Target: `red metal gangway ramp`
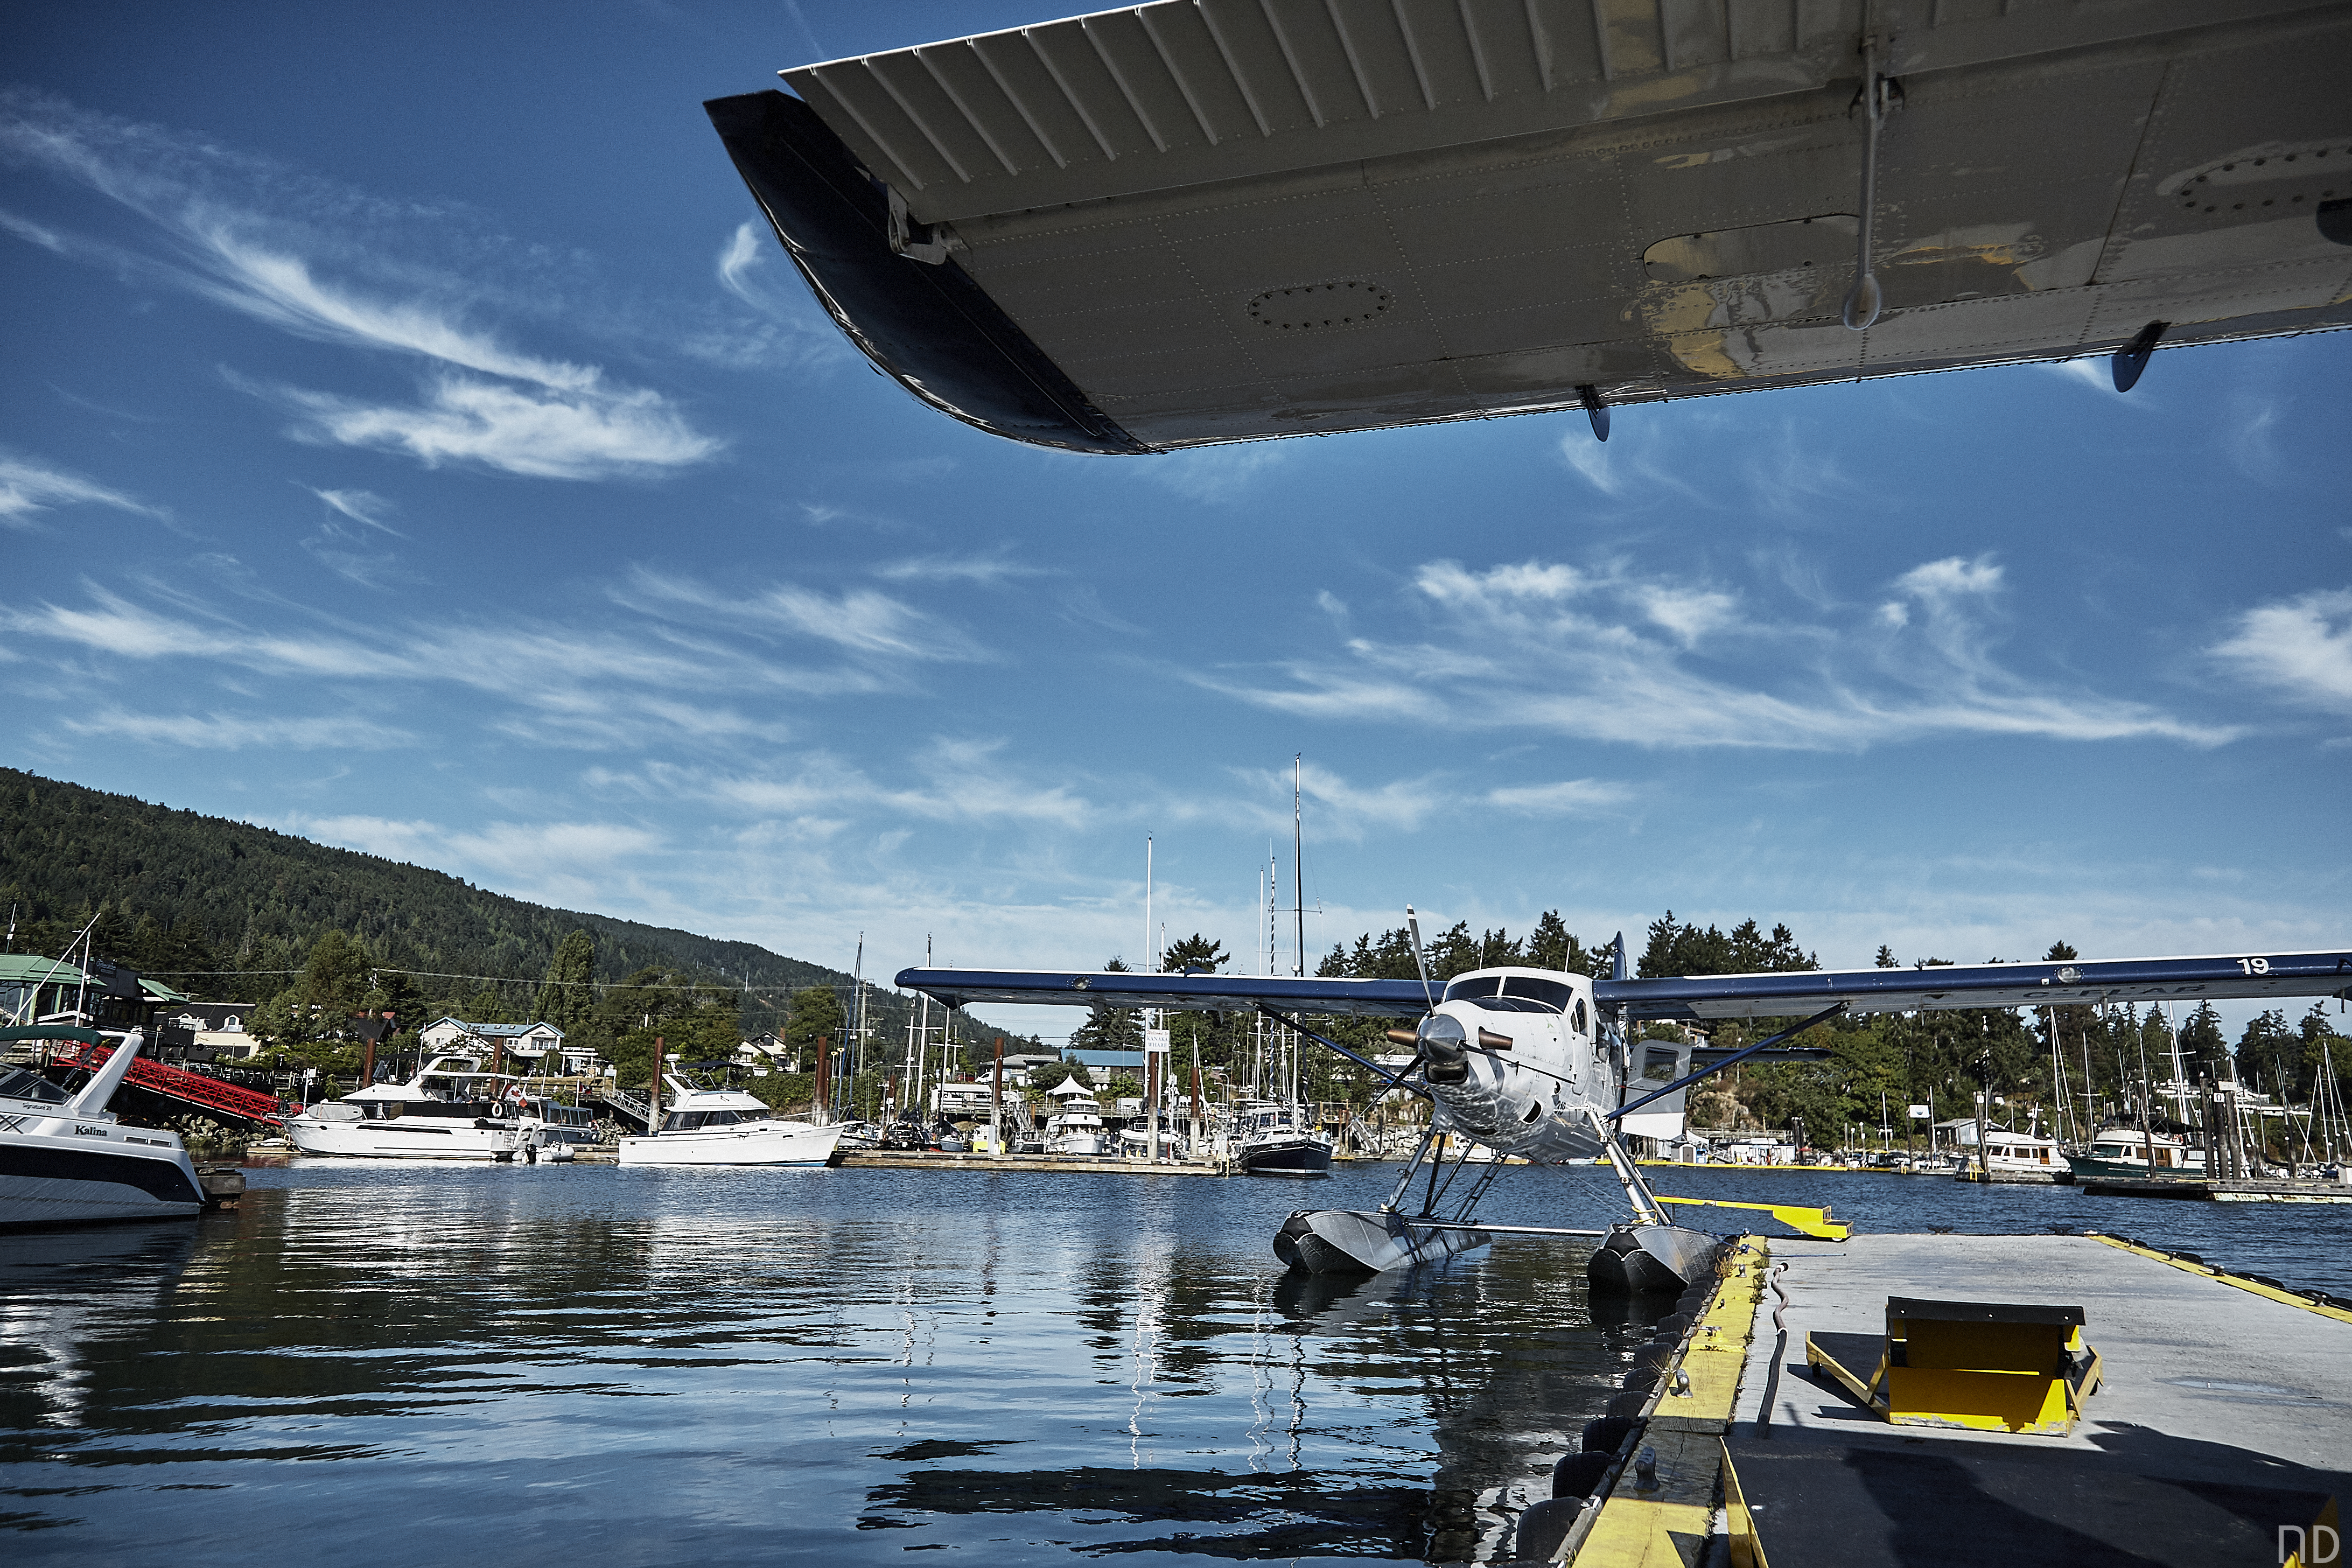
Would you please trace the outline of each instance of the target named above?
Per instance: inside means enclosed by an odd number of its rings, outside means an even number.
[[[133,1062],[126,1079],[133,1086],[200,1108],[273,1127],[282,1127],[282,1108],[278,1097],[142,1058]],[[115,1047],[88,1047],[61,1041],[52,1058],[57,1063],[94,1070],[109,1060]]]

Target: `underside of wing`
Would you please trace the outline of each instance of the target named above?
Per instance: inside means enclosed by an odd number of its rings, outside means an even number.
[[[1254,1012],[1263,1006],[1286,1012],[1375,1016],[1417,1016],[1428,1009],[1424,994],[1418,982],[1120,972],[1042,972],[908,968],[895,977],[898,987],[923,992],[950,1006],[983,1004],[1056,1005],[1212,1012]]]
[[[1799,972],[1595,982],[1595,1002],[1605,1010],[1623,1006],[1633,1020],[1696,1020],[1812,1014],[1843,1003],[1852,1014],[2021,1006],[2184,1003],[2232,998],[2352,996],[2352,951],[1891,969]]]
[[[786,70],[792,89],[709,105],[736,163],[827,309],[877,364],[935,406],[1011,438],[1112,453],[1769,388],[2341,327],[2352,311],[2352,7],[2295,0],[2112,0],[2100,5],[1866,0],[1161,0],[1132,8]],[[1865,221],[1885,311],[1863,331],[1842,320]],[[1864,181],[1865,32],[1887,103],[1874,183]]]

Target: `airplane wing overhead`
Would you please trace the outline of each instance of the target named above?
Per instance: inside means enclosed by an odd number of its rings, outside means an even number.
[[[793,91],[713,100],[711,117],[791,253],[844,330],[881,368],[938,407],[1012,439],[1117,453],[1547,410],[1649,400],[2340,328],[2352,310],[2352,5],[2287,0],[1160,0],[1130,8],[783,71]],[[1841,320],[1865,228],[1884,313],[1860,331]],[[1864,182],[1866,57],[1885,87],[1874,182]]]
[[[1419,1016],[1427,1007],[1419,982],[1118,972],[1045,972],[908,968],[896,976],[897,986],[925,993],[953,1007],[980,1003],[1077,1005],[1251,1013],[1261,1004],[1280,1009],[1371,1016]]]
[[[1633,1020],[1742,1018],[1811,1014],[1843,1001],[1853,1015],[1969,1008],[2172,1002],[2194,1004],[2207,999],[2352,996],[2352,952],[2307,952],[1718,975],[1595,982],[1595,1002],[1604,1009],[1625,1005]]]

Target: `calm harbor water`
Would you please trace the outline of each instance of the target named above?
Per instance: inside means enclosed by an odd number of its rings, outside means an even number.
[[[1376,1204],[1400,1168],[1365,1164],[1320,1184],[882,1171],[712,1172],[312,1162],[256,1170],[243,1208],[197,1223],[0,1238],[0,1517],[9,1557],[201,1566],[288,1549],[318,1564],[408,1564],[463,1555],[500,1563],[895,1563],[933,1550],[1003,1563],[1348,1558],[1376,1562],[1494,1561],[1507,1551],[1509,1521],[1606,1398],[1654,1311],[1586,1300],[1580,1244],[1522,1238],[1407,1278],[1332,1285],[1284,1275],[1267,1242],[1291,1207]],[[2352,1295],[2352,1211],[2141,1202],[1887,1176],[1672,1170],[1658,1184],[1688,1195],[1824,1203],[1871,1230],[2106,1228]],[[1482,1211],[1497,1223],[1594,1225],[1621,1202],[1605,1172],[1514,1170]]]

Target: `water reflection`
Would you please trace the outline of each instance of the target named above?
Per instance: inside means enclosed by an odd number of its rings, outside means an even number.
[[[198,1225],[11,1241],[0,1282],[0,1502],[18,1560],[51,1554],[184,1565],[241,1555],[257,1535],[363,1508],[399,1529],[340,1535],[339,1563],[406,1564],[435,1539],[509,1563],[657,1562],[895,1561],[905,1549],[984,1551],[992,1563],[1054,1562],[1082,1554],[1495,1561],[1513,1519],[1599,1405],[1647,1321],[1593,1323],[1576,1253],[1550,1245],[1511,1246],[1402,1279],[1337,1282],[1285,1275],[1265,1247],[1288,1196],[1243,1184],[1059,1177],[1034,1182],[880,1172],[714,1173],[558,1167],[478,1170],[310,1165],[257,1178],[241,1210]]]

